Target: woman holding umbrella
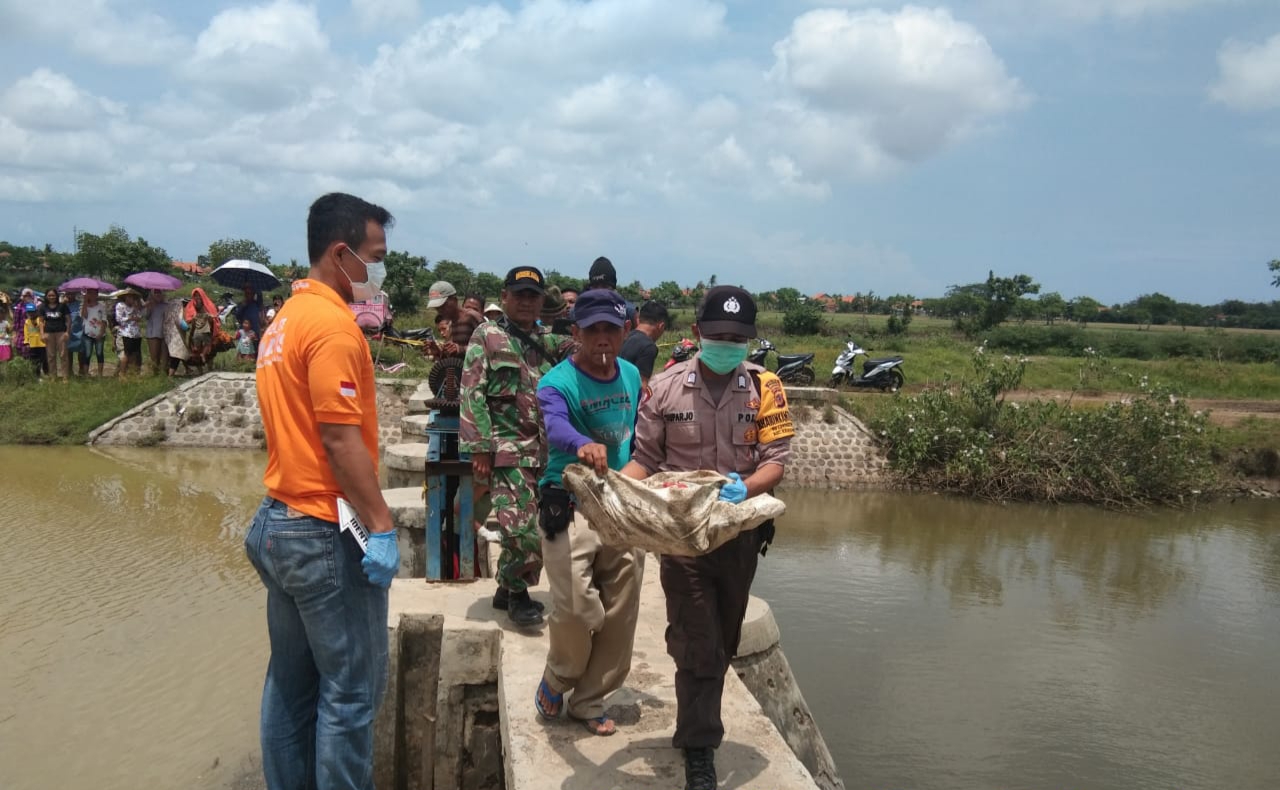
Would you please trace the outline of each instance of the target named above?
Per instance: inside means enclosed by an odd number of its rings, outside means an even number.
[[[163,367],[167,367],[167,354],[164,321],[169,306],[163,292],[179,288],[183,284],[175,277],[160,272],[148,271],[131,275],[125,278],[125,283],[149,291],[149,297],[143,309],[143,316],[146,322],[145,331],[149,353],[151,357],[151,369],[153,374],[158,374]]]
[[[80,345],[79,349],[80,367],[80,375],[86,377],[92,357],[97,356],[98,377],[101,378],[103,373],[105,340],[108,332],[108,307],[99,300],[99,292],[104,291],[115,291],[115,286],[111,283],[90,277],[77,277],[62,284],[59,290],[65,293],[84,292],[83,301],[79,306]]]
[[[145,334],[151,375],[158,375],[163,369],[167,369],[167,351],[165,343],[165,319],[168,303],[164,296],[164,292],[158,289],[151,289],[143,309],[143,316],[145,320]]]

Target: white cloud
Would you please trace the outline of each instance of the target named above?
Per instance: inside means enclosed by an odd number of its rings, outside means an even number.
[[[799,123],[796,134],[818,148],[808,151],[812,162],[839,169],[843,161],[857,168],[873,168],[883,155],[898,161],[917,161],[939,152],[949,143],[1005,113],[1025,105],[1027,97],[1016,79],[1009,76],[983,35],[971,25],[955,20],[947,10],[907,7],[899,12],[824,10],[810,12],[796,19],[789,35],[774,46],[775,62],[769,76],[801,101],[806,111],[793,113]]]
[[[565,128],[592,131],[625,131],[650,124],[664,122],[681,114],[683,103],[679,95],[654,76],[638,79],[624,75],[610,74],[591,84],[577,88],[557,103],[557,116]]]
[[[380,27],[392,27],[410,25],[419,20],[419,0],[351,0],[351,6],[363,30],[374,30]]]
[[[322,32],[316,9],[290,0],[277,0],[267,5],[229,8],[215,16],[197,38],[193,54],[180,71],[190,81],[213,88],[226,100],[256,109],[265,109],[305,97],[313,85],[320,84],[331,68],[328,37]]]
[[[106,0],[41,0],[30,2],[15,1],[0,3],[0,40],[32,37],[52,41],[66,41],[77,52],[107,64],[118,65],[147,65],[163,63],[178,55],[185,46],[184,41],[167,21],[154,13],[140,12],[125,16],[112,9]]]
[[[42,67],[19,79],[0,96],[0,105],[6,115],[23,128],[36,131],[80,130],[97,124],[104,114],[118,117],[123,111],[119,104],[87,94],[64,75]]]
[[[1240,0],[1034,0],[979,0],[975,5],[975,12],[985,16],[989,15],[1027,22],[1055,23],[1065,21],[1080,23],[1092,23],[1107,19],[1132,21],[1230,4]]]
[[[1280,34],[1275,34],[1260,44],[1231,41],[1226,42],[1218,52],[1219,79],[1210,89],[1210,97],[1234,109],[1246,111],[1280,108]]]

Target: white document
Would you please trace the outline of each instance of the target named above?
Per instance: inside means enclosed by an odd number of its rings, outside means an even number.
[[[354,537],[363,552],[367,553],[369,540],[369,532],[367,528],[360,520],[353,506],[346,500],[340,497],[336,499],[338,511],[340,531],[350,532]]]

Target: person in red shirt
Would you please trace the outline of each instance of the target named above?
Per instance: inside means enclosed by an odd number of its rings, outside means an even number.
[[[347,304],[378,292],[385,274],[386,228],[394,221],[387,210],[350,195],[335,193],[320,197],[311,207],[307,223],[310,276],[293,284],[293,294],[261,337],[257,358],[256,385],[269,455],[264,480],[268,492],[245,537],[246,551],[267,590],[268,633],[272,650],[262,699],[260,731],[266,785],[269,789],[313,787],[372,790],[373,719],[387,682],[387,590],[400,565],[395,528],[378,483],[378,425],[370,350]],[[348,502],[369,532],[365,551],[352,533],[339,531],[339,497]]]

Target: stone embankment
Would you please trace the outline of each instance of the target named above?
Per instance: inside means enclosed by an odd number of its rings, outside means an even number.
[[[88,443],[92,445],[167,446],[194,448],[260,449],[266,446],[257,400],[254,375],[246,373],[210,373],[185,383],[170,391],[145,402],[90,432]],[[377,402],[380,420],[380,446],[384,447],[401,442],[401,419],[406,412],[407,400],[418,388],[420,382],[380,378],[377,382]]]
[[[252,374],[212,373],[186,383],[131,410],[89,433],[89,444],[110,445],[261,449],[265,444]],[[886,482],[886,462],[870,431],[836,403],[835,391],[818,388],[788,388],[798,429],[784,487],[838,489],[883,486]],[[379,378],[377,388],[383,461],[390,488],[421,485],[424,479],[425,439],[425,399],[430,395],[423,381]]]

